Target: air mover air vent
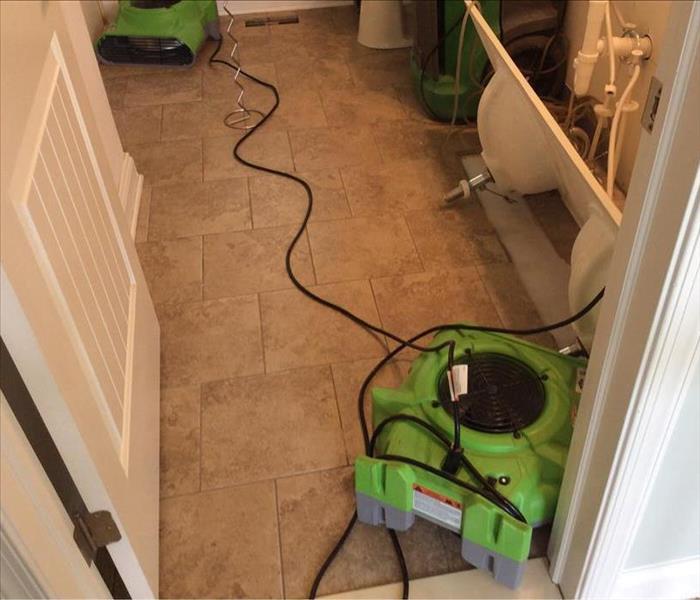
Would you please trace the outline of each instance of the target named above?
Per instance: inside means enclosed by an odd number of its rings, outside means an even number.
[[[518,431],[534,423],[540,415],[544,407],[545,397],[544,388],[538,375],[526,364],[506,355],[491,353],[481,353],[464,356],[454,362],[469,365],[469,394],[461,401],[460,412],[460,420],[463,425],[472,429],[490,433],[506,433]],[[446,375],[444,371],[439,382],[439,398],[445,410],[452,414],[452,408]]]
[[[179,3],[182,0],[131,0],[131,5],[136,8],[145,9],[152,9],[169,8],[174,5]]]
[[[98,51],[103,60],[110,63],[121,64],[184,65],[189,65],[193,63],[195,57],[189,47],[176,38],[166,37],[142,37],[110,35],[102,38],[98,44]]]

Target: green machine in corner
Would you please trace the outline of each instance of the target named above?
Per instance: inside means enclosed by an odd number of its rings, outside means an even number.
[[[465,8],[463,0],[424,0],[416,3],[415,20],[412,28],[415,34],[411,58],[411,70],[416,94],[428,113],[437,120],[450,121],[453,109],[455,75],[457,64],[461,21]],[[559,58],[556,53],[560,48],[547,51],[549,38],[561,29],[566,5],[565,0],[480,0],[481,13],[518,65],[528,68],[541,57],[544,50],[550,60]],[[461,121],[475,119],[481,92],[491,71],[486,54],[472,24],[468,22],[463,42],[457,118]],[[547,89],[554,82],[547,80]],[[556,73],[562,77],[560,68]]]
[[[195,61],[197,54],[207,37],[215,39],[220,38],[216,0],[120,0],[117,18],[113,24],[109,26],[98,40],[96,46],[98,56],[102,62],[109,64],[130,64],[176,66],[191,66]]]
[[[533,528],[551,522],[555,511],[587,361],[567,356],[507,335],[467,331],[449,331],[435,336],[432,346],[451,340],[455,341],[454,365],[468,365],[468,392],[456,405],[451,399],[447,373],[448,350],[422,354],[412,365],[408,376],[399,389],[373,389],[374,445],[370,455],[357,458],[355,465],[355,487],[359,521],[403,531],[411,527],[418,515],[461,536],[461,556],[475,567],[490,570],[497,581],[514,588],[520,583],[528,556]],[[445,476],[445,461],[454,432],[454,406],[458,407],[462,453],[484,480],[521,513],[518,519],[482,493],[486,489],[464,462],[450,475]]]

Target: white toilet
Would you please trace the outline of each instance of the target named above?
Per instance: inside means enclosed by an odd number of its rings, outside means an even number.
[[[367,47],[379,49],[405,48],[412,45],[412,41],[404,32],[402,13],[402,0],[362,0],[358,34],[358,42]]]

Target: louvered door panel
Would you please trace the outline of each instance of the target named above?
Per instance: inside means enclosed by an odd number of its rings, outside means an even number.
[[[47,281],[53,287],[84,369],[117,448],[121,449],[130,394],[134,285],[134,276],[127,258],[112,209],[70,81],[63,67],[59,49],[55,47],[56,71],[24,211],[26,228],[34,232],[31,240]]]

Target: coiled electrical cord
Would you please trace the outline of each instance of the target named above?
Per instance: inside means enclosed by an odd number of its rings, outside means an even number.
[[[234,144],[233,155],[238,162],[253,169],[295,181],[304,188],[307,196],[307,207],[304,217],[285,254],[285,266],[287,274],[295,287],[308,298],[342,315],[363,328],[385,336],[397,342],[397,347],[388,353],[372,370],[363,383],[358,400],[360,421],[366,450],[370,456],[375,446],[369,436],[366,418],[364,412],[364,396],[371,380],[382,367],[397,354],[408,347],[421,352],[438,352],[448,348],[448,369],[452,366],[455,342],[449,341],[433,346],[423,346],[415,343],[427,335],[444,330],[463,330],[486,331],[525,335],[547,331],[570,324],[588,311],[602,298],[604,290],[600,291],[594,300],[576,315],[553,325],[526,330],[452,324],[434,327],[406,340],[361,318],[350,311],[314,293],[303,285],[294,274],[291,263],[292,254],[306,228],[313,209],[313,193],[308,183],[294,174],[253,163],[240,155],[239,149],[277,110],[280,100],[278,90],[274,85],[246,72],[225,60],[216,58],[221,48],[223,40],[219,39],[215,49],[209,59],[209,64],[221,64],[235,71],[240,71],[245,77],[270,90],[274,96],[274,106]],[[509,514],[524,521],[522,514],[485,479],[464,455],[460,456],[460,462],[485,489],[480,489],[431,466],[406,457],[387,455],[384,459],[407,463],[435,474],[471,491],[478,493]],[[315,579],[309,595],[314,599],[323,577],[347,539],[357,521],[356,510],[338,542],[324,562]],[[404,598],[408,598],[409,578],[404,555],[395,531],[388,530],[399,564],[402,576]],[[441,439],[448,447],[459,448],[459,438],[461,427],[459,423],[459,411],[454,409],[455,429],[454,440],[451,442],[441,434]]]

